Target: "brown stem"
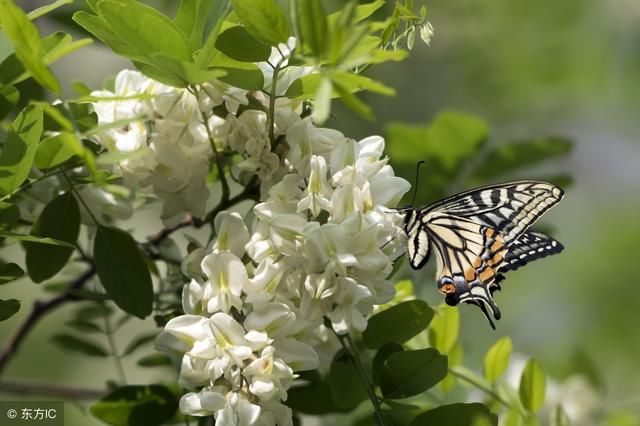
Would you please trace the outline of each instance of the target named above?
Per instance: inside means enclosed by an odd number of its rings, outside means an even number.
[[[81,288],[95,273],[95,267],[93,265],[81,275],[77,277],[65,291],[59,295],[47,301],[38,301],[34,302],[32,311],[0,353],[0,376],[8,363],[15,354],[25,338],[31,330],[41,318],[52,310],[67,302],[80,299],[72,294],[74,290]]]
[[[105,395],[105,391],[94,389],[76,388],[59,386],[55,385],[37,383],[19,382],[9,382],[5,381],[0,383],[0,392],[21,395],[35,395],[68,399],[77,400],[97,400]]]

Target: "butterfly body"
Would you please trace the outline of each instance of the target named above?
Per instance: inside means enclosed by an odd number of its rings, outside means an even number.
[[[496,320],[500,318],[500,311],[492,296],[493,292],[500,289],[499,283],[504,279],[502,273],[515,269],[531,261],[562,250],[562,245],[554,239],[536,231],[528,231],[529,227],[547,210],[561,200],[564,191],[552,184],[536,181],[520,181],[484,187],[458,194],[419,209],[406,208],[404,229],[408,237],[407,255],[411,266],[415,269],[421,269],[432,255],[436,258],[437,273],[436,279],[439,290],[443,293],[448,304],[469,303],[479,306],[493,327],[487,308],[491,310]]]

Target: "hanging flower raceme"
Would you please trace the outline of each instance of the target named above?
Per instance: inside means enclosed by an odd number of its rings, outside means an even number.
[[[238,212],[221,212],[214,218],[215,238],[209,246],[192,251],[183,262],[182,272],[191,279],[182,290],[183,315],[170,320],[156,342],[158,348],[181,357],[179,385],[192,391],[181,397],[180,408],[183,413],[196,416],[214,415],[217,425],[291,425],[291,410],[282,404],[299,372],[326,367],[338,348],[337,334],[364,330],[375,305],[390,301],[395,291],[388,279],[394,258],[402,253],[403,237],[400,215],[391,209],[409,188],[408,182],[395,176],[384,154],[384,140],[376,135],[356,142],[336,130],[318,127],[303,114],[301,101],[281,97],[292,81],[314,70],[290,65],[280,73],[273,72],[275,67],[285,65],[296,42],[292,38],[259,67],[264,72],[265,91],[248,92],[214,80],[193,89],[175,89],[153,81],[134,71],[123,71],[115,80],[115,92],[94,92],[94,107],[101,124],[112,124],[94,140],[122,158],[117,164],[127,185],[152,191],[163,203],[163,220],[172,225],[187,212],[202,218],[210,194],[205,181],[217,154],[236,158],[230,177],[242,185],[259,185],[261,203],[253,207],[253,220],[249,227]],[[274,93],[280,97],[272,102],[266,93]]]

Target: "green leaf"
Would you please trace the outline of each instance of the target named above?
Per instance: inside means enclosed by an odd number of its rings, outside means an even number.
[[[75,155],[82,156],[84,153],[84,148],[73,133],[58,133],[57,135],[46,138],[39,144],[36,154],[34,164],[39,170],[48,169],[56,166],[66,161]]]
[[[6,85],[4,86],[0,85],[0,120],[4,119],[13,109],[17,103],[20,97],[20,93],[14,86],[10,85]]]
[[[474,172],[472,178],[482,181],[486,181],[516,170],[531,166],[552,158],[565,155],[572,149],[573,144],[570,140],[563,138],[542,138],[499,145],[488,152],[480,167]]]
[[[65,247],[75,248],[75,246],[65,241],[58,240],[53,238],[46,237],[44,238],[31,235],[26,235],[4,230],[0,230],[0,237],[3,237],[16,240],[41,244],[46,244]]]
[[[434,311],[422,300],[412,300],[400,303],[373,316],[369,319],[367,327],[363,334],[363,342],[369,349],[377,349],[387,343],[403,343],[419,333],[426,328],[433,317]]]
[[[346,87],[336,81],[332,80],[334,88],[340,96],[341,101],[345,104],[345,106],[362,118],[372,121],[374,117],[373,113],[370,107],[356,96],[349,91]]]
[[[55,77],[47,67],[43,59],[44,53],[42,47],[40,36],[36,27],[29,19],[22,9],[16,6],[12,0],[0,0],[0,22],[4,33],[14,44],[16,56],[39,84],[58,94],[60,93],[60,87],[58,82]]]
[[[207,39],[202,48],[196,51],[194,57],[196,64],[202,67],[209,66],[211,60],[215,55],[217,51],[215,44],[221,28],[224,21],[229,12],[230,6],[230,0],[215,0],[212,11],[208,20],[212,23],[212,27],[207,38]]]
[[[4,300],[0,299],[0,321],[3,321],[11,317],[19,311],[20,307],[20,302],[15,299]]]
[[[296,17],[298,24],[300,37],[303,44],[308,46],[318,59],[326,52],[327,46],[327,41],[328,29],[327,20],[321,0],[297,0],[296,5]]]
[[[76,199],[70,191],[48,202],[32,229],[32,234],[37,237],[49,237],[60,241],[64,241],[72,245],[76,243],[80,227],[80,212]],[[26,243],[26,264],[29,275],[34,282],[38,283],[50,278],[58,272],[65,266],[73,252],[72,248],[40,244]]]
[[[73,3],[74,0],[57,0],[45,6],[42,6],[29,12],[27,16],[30,20],[34,20],[51,12],[52,11],[65,5]]]
[[[244,27],[240,26],[232,26],[219,34],[216,43],[216,48],[228,57],[241,62],[256,62],[265,61],[269,58],[271,51],[271,47],[259,41],[250,35]]]
[[[24,271],[17,264],[13,263],[2,263],[0,266],[0,285],[5,284],[20,278],[24,275]]]
[[[158,333],[148,334],[139,336],[132,340],[127,346],[123,352],[121,356],[126,356],[134,352],[146,344],[153,341],[157,337]]]
[[[94,240],[94,259],[97,273],[107,293],[112,297],[114,302],[123,310],[139,318],[144,318],[152,312],[153,290],[150,274],[138,247],[137,244],[129,234],[119,229],[99,226]]]
[[[101,327],[89,321],[80,319],[76,319],[65,322],[65,325],[79,332],[86,333],[104,333]]]
[[[1,63],[10,56],[15,53],[15,49],[13,43],[4,33],[0,27],[0,63]]]
[[[331,393],[331,389],[328,382],[321,377],[317,370],[311,371],[304,371],[300,373],[299,386],[293,387],[287,391],[288,396],[285,404],[297,412],[313,415],[320,415],[335,412],[341,412],[350,411],[349,407],[346,409],[338,407],[334,402],[334,398],[330,397]]]
[[[549,421],[550,426],[570,426],[571,422],[566,412],[560,404],[552,411],[550,418],[550,423]]]
[[[383,6],[384,6],[385,2],[384,0],[376,0],[369,3],[358,5],[355,9],[353,13],[354,14],[353,19],[354,23],[360,22],[366,19]],[[332,14],[328,18],[330,28],[334,28],[342,12],[337,12]]]
[[[20,218],[20,213],[19,209],[16,205],[2,202],[0,202],[0,228],[5,229],[11,229],[15,225],[16,225]]]
[[[288,88],[285,94],[287,97],[295,99],[313,99],[317,92],[320,85],[325,78],[322,74],[309,74],[294,80]],[[333,94],[330,94],[330,98],[338,97],[337,93]]]
[[[137,2],[123,2],[115,0],[103,0],[98,3],[99,13],[111,30],[115,34],[121,39],[127,41],[138,53],[145,56],[150,52],[163,55],[180,60],[187,61],[191,58],[191,49],[188,41],[185,36],[170,19],[151,7]]]
[[[71,352],[75,352],[94,357],[106,357],[110,355],[106,350],[96,343],[84,340],[74,336],[66,334],[57,334],[51,339],[54,343],[63,349]]]
[[[230,0],[234,11],[241,23],[245,26],[247,30],[253,37],[270,45],[274,46],[280,43],[286,43],[290,34],[290,30],[287,18],[278,4],[275,0]]]
[[[137,365],[143,367],[169,366],[173,365],[170,358],[165,355],[157,353],[155,353],[141,358],[137,361]]]
[[[448,353],[454,346],[457,340],[459,331],[459,312],[457,308],[442,304],[438,308],[435,316],[431,322],[429,333],[429,338],[430,344],[442,353]]]
[[[404,350],[403,346],[397,343],[387,343],[380,348],[376,353],[373,360],[371,369],[372,373],[373,385],[378,386],[380,382],[380,377],[384,368],[384,364],[388,357],[394,353],[403,351]]]
[[[394,96],[396,92],[393,88],[388,87],[377,81],[361,75],[350,72],[335,72],[331,74],[332,82],[339,84],[351,93],[353,93],[364,90],[388,96]]]
[[[175,18],[173,22],[188,38],[190,47],[194,51],[201,47],[205,27],[209,13],[214,3],[214,0],[182,0]]]
[[[26,179],[30,171],[36,152],[42,131],[43,127],[43,113],[41,108],[36,105],[29,105],[23,109],[14,121],[8,131],[7,138],[0,156],[0,193],[7,194],[12,192],[18,188]]]
[[[219,52],[213,60],[216,68],[226,72],[226,75],[219,77],[220,81],[242,89],[251,90],[261,90],[264,85],[264,75],[257,65],[249,62],[241,62],[230,58]]]
[[[99,318],[109,317],[113,313],[112,309],[105,305],[97,304],[90,304],[92,305],[85,306],[80,309],[74,314],[74,318],[87,321]]]
[[[429,410],[418,416],[410,423],[410,426],[437,425],[438,426],[454,426],[467,425],[471,426],[488,425],[497,426],[498,422],[498,417],[489,411],[489,408],[482,404],[478,403],[454,403],[456,404],[445,405]]]
[[[166,423],[174,416],[178,408],[176,397],[168,388],[160,385],[129,385],[120,387],[90,407],[90,411],[93,416],[110,425],[125,426],[154,426]]]
[[[366,390],[350,360],[348,355],[341,350],[334,358],[331,364],[328,380],[334,404],[343,409],[352,409],[368,398]]]
[[[484,377],[490,382],[495,382],[504,372],[508,366],[510,356],[512,349],[512,344],[511,340],[507,335],[498,340],[488,351],[484,359]]]
[[[392,353],[385,362],[380,379],[382,393],[386,399],[393,399],[404,398],[419,394],[429,389],[445,378],[447,374],[447,357],[441,355],[436,349],[429,348],[425,349]]]
[[[521,377],[519,389],[520,400],[525,408],[532,412],[537,412],[543,405],[545,396],[546,384],[545,373],[535,359],[530,359],[527,363]]]
[[[84,11],[78,11],[73,16],[73,20],[79,25],[92,34],[110,48],[116,53],[131,59],[136,60],[145,58],[144,53],[139,52],[135,47],[128,43],[128,41],[112,31],[110,27],[102,17],[90,14]]]
[[[314,106],[312,116],[314,123],[321,124],[325,122],[329,117],[331,106],[331,98],[333,87],[330,79],[326,77],[322,77],[321,81],[320,81],[314,96]]]
[[[463,353],[461,345],[457,342],[447,354],[448,364],[450,371],[452,367],[461,366],[463,359]],[[451,391],[454,387],[457,381],[456,376],[449,371],[446,378],[441,382],[439,384],[440,389],[445,393]]]

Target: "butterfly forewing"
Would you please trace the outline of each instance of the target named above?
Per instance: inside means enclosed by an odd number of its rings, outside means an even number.
[[[441,212],[463,218],[467,218],[492,228],[501,233],[507,245],[515,240],[548,209],[560,201],[563,195],[563,191],[553,184],[537,181],[520,181],[489,186],[465,192],[448,198],[428,206],[427,210]]]

